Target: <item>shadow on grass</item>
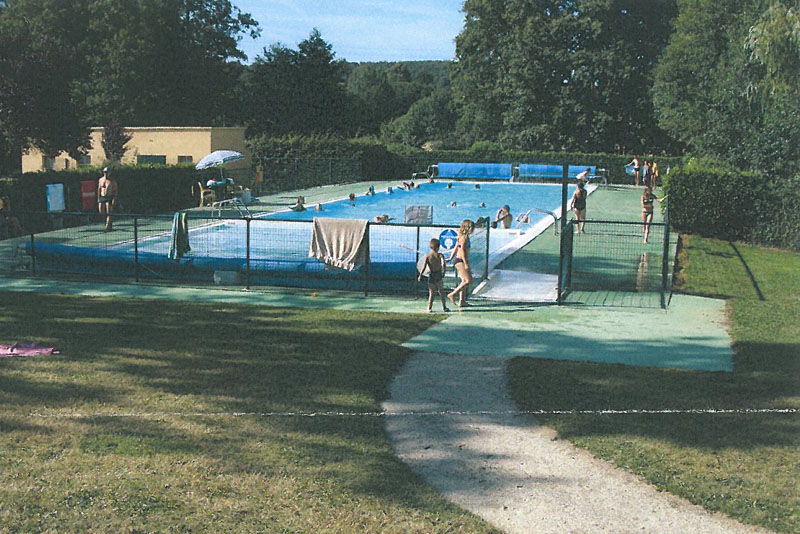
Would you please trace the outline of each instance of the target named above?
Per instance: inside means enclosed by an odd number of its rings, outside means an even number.
[[[509,363],[509,381],[514,399],[523,408],[547,410],[584,410],[755,409],[781,406],[788,398],[799,395],[797,354],[800,354],[800,343],[747,343],[734,346],[739,359],[758,358],[758,362],[752,362],[733,373],[727,373],[613,366],[592,363],[558,362],[518,358]],[[544,417],[544,421],[557,421],[558,432],[565,438],[626,434],[666,440],[684,446],[704,448],[735,447],[744,449],[765,445],[797,445],[800,432],[800,416],[783,414],[668,414],[646,415],[621,414],[553,417]]]

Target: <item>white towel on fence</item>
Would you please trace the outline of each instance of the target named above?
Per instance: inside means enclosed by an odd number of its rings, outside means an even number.
[[[368,221],[330,218],[314,218],[312,239],[309,253],[309,257],[314,257],[323,262],[327,265],[352,271],[358,266],[369,262],[369,243],[367,231]]]

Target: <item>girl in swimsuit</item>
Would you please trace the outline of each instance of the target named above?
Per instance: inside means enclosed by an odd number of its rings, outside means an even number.
[[[659,199],[653,194],[650,188],[646,186],[643,194],[641,198],[642,210],[642,220],[644,227],[644,243],[648,244],[650,225],[653,219],[654,209],[654,201],[661,203],[667,198],[666,196]]]
[[[636,187],[640,185],[640,164],[638,156],[634,155],[632,161],[628,165],[633,167],[634,173],[635,183]]]
[[[447,296],[456,305],[455,296],[459,295],[458,307],[462,307],[467,306],[467,293],[472,279],[468,260],[469,250],[471,246],[470,237],[474,230],[474,224],[469,218],[462,221],[458,233],[457,243],[448,261],[454,261],[454,266],[462,282]]]
[[[576,190],[571,200],[571,208],[574,212],[578,227],[578,233],[585,233],[584,228],[586,217],[586,201],[587,193],[585,189],[585,185],[583,182],[579,182]]]

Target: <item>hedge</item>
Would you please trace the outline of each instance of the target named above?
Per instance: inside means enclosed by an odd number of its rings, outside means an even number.
[[[271,190],[284,190],[336,183],[377,180],[396,180],[409,178],[412,173],[425,170],[431,165],[442,161],[520,163],[565,163],[575,165],[595,165],[599,168],[608,169],[610,183],[633,183],[633,178],[625,174],[624,165],[630,162],[632,156],[596,153],[544,152],[520,152],[502,151],[493,143],[476,143],[470,150],[441,150],[427,151],[399,145],[385,145],[373,138],[345,139],[330,136],[305,137],[261,138],[250,141],[255,160],[264,167],[265,187]],[[656,157],[664,174],[667,168],[678,164],[683,158],[669,157]]]
[[[146,166],[138,165],[112,168],[112,175],[119,185],[120,192],[118,209],[127,213],[165,213],[189,207],[197,204],[197,200],[192,197],[193,187],[197,181],[206,179],[213,170],[199,172],[190,166]],[[0,179],[0,196],[6,195],[10,197],[14,211],[46,211],[46,185],[60,183],[64,184],[65,200],[68,211],[81,211],[80,182],[86,180],[97,180],[102,173],[100,168],[81,168],[76,170],[36,172]]]
[[[742,171],[714,161],[692,159],[684,165],[674,168],[665,182],[665,187],[670,196],[670,222],[678,231],[733,241],[738,240],[761,245],[800,250],[800,212],[797,208],[800,203],[800,177],[784,178]]]

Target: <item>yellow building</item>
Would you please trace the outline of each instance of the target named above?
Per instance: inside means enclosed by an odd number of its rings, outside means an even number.
[[[235,150],[245,155],[244,159],[226,164],[226,169],[235,175],[250,171],[252,164],[251,152],[246,148],[244,127],[132,127],[124,129],[132,136],[126,146],[127,150],[121,164],[163,164],[196,163],[206,155],[216,150]],[[22,172],[35,172],[49,170],[62,170],[90,166],[100,166],[107,162],[101,141],[103,128],[94,126],[91,130],[91,147],[86,156],[80,160],[76,160],[63,153],[54,158],[48,158],[36,149],[32,149],[27,153],[22,155]]]

